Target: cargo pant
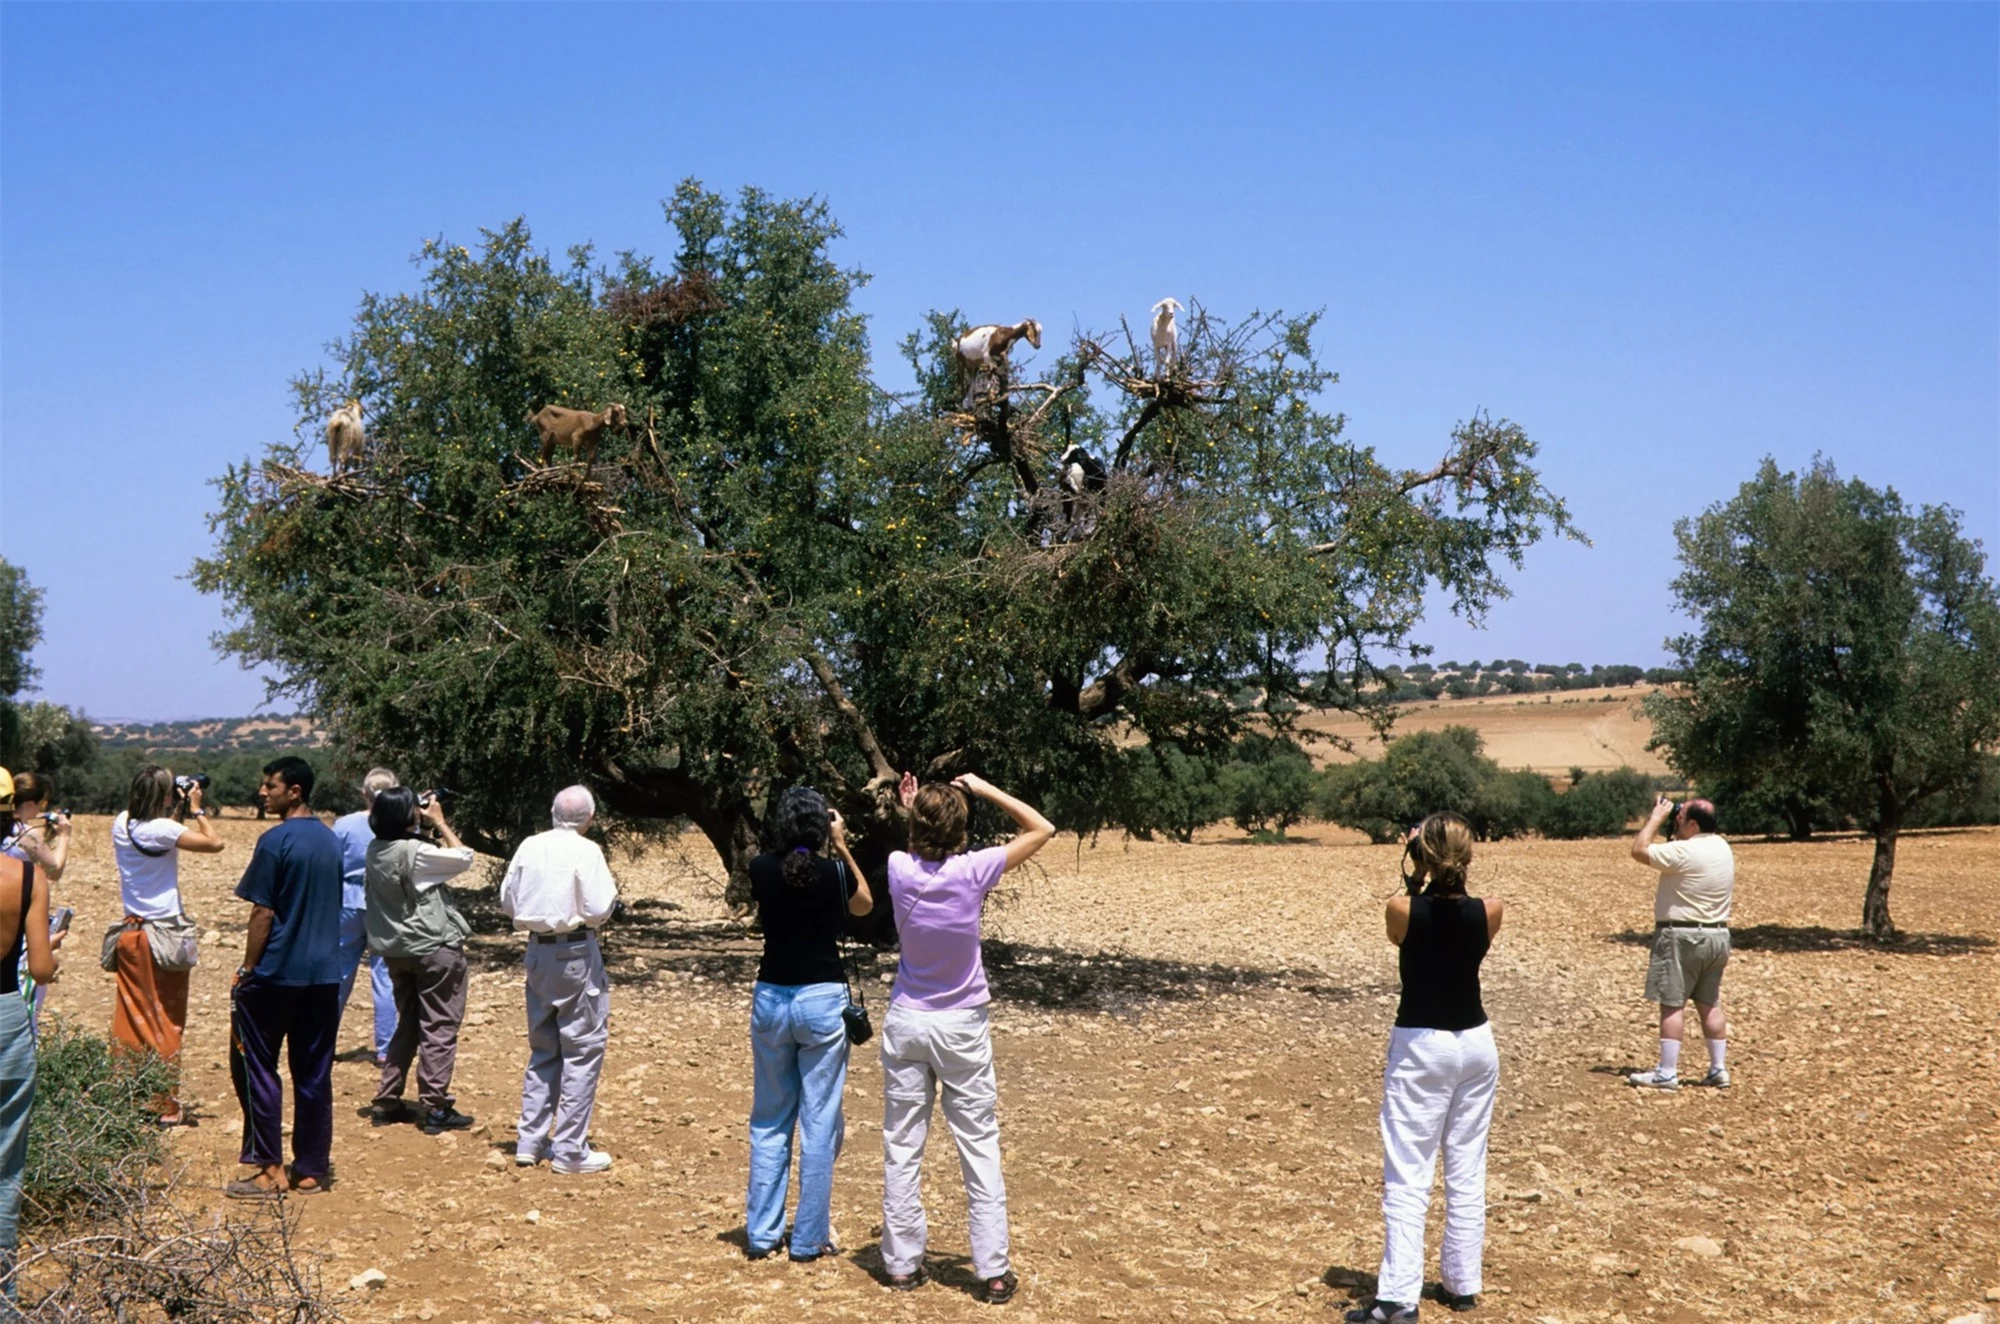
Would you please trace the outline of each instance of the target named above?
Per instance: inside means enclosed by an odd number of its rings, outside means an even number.
[[[934,1101],[941,1090],[944,1118],[957,1148],[966,1192],[973,1268],[980,1280],[995,1279],[1010,1271],[1008,1225],[997,1117],[997,1088],[993,1065],[988,1006],[948,1011],[924,1011],[893,1003],[880,1032],[883,1075],[885,1172],[882,1259],[888,1274],[913,1273],[922,1263],[927,1242],[927,1222],[921,1196],[921,1165]]]
[[[547,1157],[563,1162],[582,1161],[589,1153],[588,1134],[608,1036],[608,984],[596,935],[582,930],[550,943],[531,934],[525,956],[527,1022],[530,1056],[523,1078],[522,1103],[517,1139],[517,1157],[532,1160]]]

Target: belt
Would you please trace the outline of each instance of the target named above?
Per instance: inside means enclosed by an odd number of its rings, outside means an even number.
[[[584,940],[592,936],[592,931],[585,927],[560,933],[533,932],[530,936],[534,943],[566,943]]]
[[[1655,926],[1656,932],[1672,928],[1719,929],[1727,930],[1729,926],[1728,922],[1666,921],[1658,921]]]

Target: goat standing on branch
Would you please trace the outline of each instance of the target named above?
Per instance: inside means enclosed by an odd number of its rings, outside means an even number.
[[[1026,339],[1032,347],[1039,349],[1042,343],[1040,322],[1030,319],[1010,326],[984,325],[972,329],[958,339],[956,347],[958,358],[969,379],[961,407],[970,411],[979,395],[996,389],[998,375],[1002,375],[1007,367],[1009,351],[1016,341]]]
[[[1179,343],[1179,329],[1174,316],[1183,306],[1170,296],[1153,305],[1154,317],[1151,326],[1151,341],[1155,356],[1156,370],[1163,374],[1171,367],[1178,353]]]
[[[625,429],[629,426],[627,411],[621,403],[613,403],[600,413],[547,404],[526,419],[535,427],[541,439],[540,462],[545,468],[558,448],[571,451],[587,465],[594,463],[598,446],[606,429],[610,427]]]
[[[362,420],[361,404],[357,399],[350,399],[329,418],[325,428],[331,470],[336,473],[359,462],[363,454],[366,440]]]

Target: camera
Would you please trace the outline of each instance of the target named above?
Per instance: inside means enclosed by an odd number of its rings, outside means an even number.
[[[184,799],[194,789],[198,787],[206,793],[211,783],[210,775],[203,773],[177,775],[174,780],[175,792]]]
[[[417,803],[420,808],[427,808],[441,797],[453,794],[448,788],[435,788],[426,790],[418,794]]]
[[[70,817],[70,811],[66,808],[45,812],[39,815],[48,828],[53,829],[64,819]]]

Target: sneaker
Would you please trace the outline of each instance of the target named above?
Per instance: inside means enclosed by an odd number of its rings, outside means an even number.
[[[1679,1087],[1677,1072],[1657,1067],[1650,1071],[1633,1073],[1628,1076],[1628,1083],[1635,1088],[1651,1089],[1669,1092],[1676,1091]]]
[[[1439,1303],[1456,1313],[1471,1312],[1477,1308],[1477,1294],[1457,1294],[1439,1284],[1432,1294]]]
[[[581,1159],[551,1159],[550,1166],[552,1171],[568,1175],[586,1175],[604,1172],[613,1166],[612,1156],[605,1152],[591,1149]]]
[[[396,1098],[376,1099],[371,1105],[370,1114],[371,1125],[376,1127],[398,1124],[414,1120],[411,1108],[404,1100]]]
[[[426,1134],[439,1134],[444,1132],[468,1129],[474,1124],[474,1117],[458,1112],[449,1105],[427,1110],[419,1128]]]
[[[1721,1067],[1711,1067],[1700,1083],[1706,1087],[1721,1089],[1728,1089],[1730,1085],[1730,1077],[1727,1068]]]
[[[1416,1324],[1419,1318],[1418,1308],[1415,1304],[1405,1305],[1377,1300],[1369,1306],[1348,1311],[1344,1317],[1349,1324]]]
[[[517,1150],[515,1154],[515,1162],[517,1167],[530,1168],[551,1157],[550,1151],[544,1148],[529,1151]]]

